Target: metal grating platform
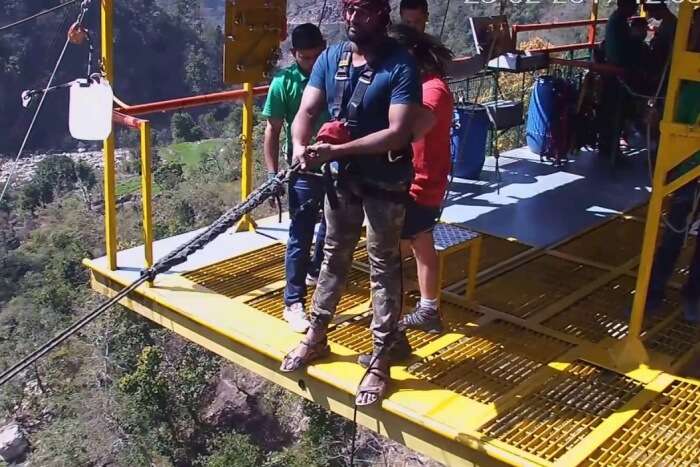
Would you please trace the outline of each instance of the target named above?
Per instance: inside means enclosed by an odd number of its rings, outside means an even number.
[[[642,409],[581,465],[589,466],[700,466],[700,386],[682,381],[675,381],[669,387]]]
[[[522,318],[526,318],[570,295],[577,290],[586,285],[605,272],[599,269],[547,255],[543,255],[478,286],[476,297],[480,304]]]
[[[476,330],[470,335],[459,340],[409,367],[408,371],[415,376],[444,388],[474,399],[483,403],[491,403],[527,379],[537,370],[574,346],[573,345],[505,321],[496,321]]]
[[[601,287],[575,304],[552,317],[542,323],[546,327],[592,342],[599,342],[607,337],[620,339],[627,335],[629,318],[636,283],[636,279],[626,276],[622,276]],[[648,316],[645,320],[645,329],[649,329],[658,323],[666,314],[671,312],[678,304],[677,300],[669,300],[659,313]],[[669,296],[677,295],[673,291],[669,291]]]
[[[363,244],[357,247],[354,252],[353,257],[353,261],[366,265],[370,264],[369,263],[368,253],[365,245]]]
[[[348,284],[338,306],[336,313],[342,313],[352,308],[368,301],[370,297],[369,278],[366,272],[354,269],[350,273],[348,279]],[[284,303],[284,289],[280,289],[245,302],[247,304],[276,318],[283,319]],[[309,302],[316,287],[310,287],[308,292]]]
[[[629,378],[584,362],[576,362],[562,373],[552,376],[542,387],[532,394],[523,397],[517,405],[488,423],[480,430],[488,436],[499,440],[549,461],[555,461],[590,433],[608,417],[640,392],[642,388],[640,384]]]
[[[474,305],[453,293],[444,294],[441,304],[445,333],[439,336],[411,330],[407,335],[415,353],[408,361],[391,368],[396,377],[384,407],[376,411],[377,427],[396,412],[384,409],[398,403],[402,410],[390,426],[399,441],[413,439],[402,436],[402,427],[427,430],[413,447],[421,450],[427,446],[435,459],[442,459],[455,431],[482,440],[484,450],[475,457],[456,450],[459,459],[474,461],[491,455],[514,464],[548,465],[553,462],[573,465],[588,456],[587,465],[700,465],[697,449],[700,386],[678,381],[662,395],[644,390],[646,383],[660,391],[674,379],[667,374],[688,363],[700,339],[700,327],[689,326],[678,314],[678,289],[668,289],[669,304],[657,314],[646,318],[644,339],[651,361],[625,375],[602,367],[613,368],[602,340],[622,338],[627,332],[628,311],[636,284],[631,269],[617,267],[631,259],[629,241],[636,227],[620,216],[554,250],[536,250],[515,241],[483,235],[480,269],[483,273]],[[333,390],[335,403],[345,404],[363,372],[350,364],[356,357],[333,355],[321,362],[320,371],[304,376],[305,386],[276,373],[277,364],[268,357],[284,355],[298,339],[283,321],[284,245],[278,243],[180,275],[163,276],[161,284],[136,291],[125,305],[165,327],[245,365],[258,354],[266,355],[260,362],[271,369],[267,377],[307,397],[313,384],[313,400],[324,400]],[[370,292],[366,247],[360,242],[354,254],[355,263],[328,336],[331,342],[358,353],[372,352]],[[444,287],[465,280],[469,252],[457,250],[445,258]],[[94,288],[112,296],[118,289],[120,273],[92,264]],[[693,244],[687,247],[676,277],[681,283]],[[606,230],[615,231],[613,246],[600,241]],[[418,296],[408,293],[404,311],[409,310]],[[267,336],[262,347],[252,338],[262,332]],[[407,263],[404,271],[415,277],[415,264]],[[457,234],[466,230],[451,226]]]
[[[614,267],[620,266],[635,258],[640,254],[644,230],[644,224],[634,220],[618,217],[571,241],[555,249],[563,253]]]
[[[359,353],[367,353],[372,351],[372,336],[369,328],[371,321],[371,315],[359,316],[339,325],[328,333],[328,339],[333,342]],[[461,306],[443,301],[441,305],[442,317],[446,332],[463,333],[480,318],[481,314]],[[413,350],[417,350],[434,341],[441,336],[415,330],[408,330],[407,336]],[[407,300],[406,305],[415,304],[415,296],[411,300]]]
[[[285,245],[276,243],[267,247],[225,260],[185,274],[184,277],[219,294],[232,298],[237,297],[284,279],[284,263]]]
[[[674,361],[678,360],[691,350],[700,340],[700,325],[692,325],[685,321],[681,316],[678,316],[653,335],[649,337],[646,343],[651,350],[673,357]]]
[[[508,240],[484,234],[482,238],[482,245],[478,271],[482,272],[497,266],[526,252],[532,248],[514,240]],[[463,281],[467,275],[467,268],[469,257],[469,252],[465,250],[461,250],[447,256],[445,263],[444,277],[443,281],[446,287],[454,284]],[[463,286],[460,290],[456,290],[455,293],[464,294]],[[411,273],[415,278],[415,267]]]

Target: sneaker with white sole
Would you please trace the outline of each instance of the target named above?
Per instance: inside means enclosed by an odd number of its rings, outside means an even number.
[[[303,304],[299,302],[285,307],[283,314],[284,319],[288,322],[292,330],[298,333],[304,333],[308,330],[310,323],[307,318]]]
[[[316,285],[318,281],[318,277],[315,277],[310,274],[307,274],[305,281],[306,285],[309,286],[314,286]]]

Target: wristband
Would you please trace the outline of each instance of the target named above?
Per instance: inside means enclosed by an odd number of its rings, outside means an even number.
[[[275,178],[277,174],[274,172],[268,171],[267,176],[267,180],[269,181]]]

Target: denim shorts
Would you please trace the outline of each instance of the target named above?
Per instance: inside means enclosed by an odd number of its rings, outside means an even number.
[[[403,228],[401,238],[405,240],[413,239],[420,233],[432,231],[439,220],[441,212],[441,208],[421,205],[410,199],[406,205],[406,214]]]

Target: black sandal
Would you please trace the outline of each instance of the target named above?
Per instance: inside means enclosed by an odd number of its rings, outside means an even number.
[[[303,357],[296,356],[292,357],[292,353],[296,350],[296,348],[285,356],[279,371],[288,373],[293,372],[317,360],[327,357],[330,353],[330,347],[327,341],[327,337],[324,336],[324,338],[317,342],[311,343],[305,340],[302,340],[299,345],[307,346],[307,354]]]
[[[369,406],[381,401],[386,394],[389,383],[389,374],[377,367],[373,367],[366,373],[365,377],[371,374],[380,378],[380,383],[372,385],[363,385],[364,379],[360,384],[357,391],[355,402],[357,406]],[[376,397],[368,402],[363,402],[361,399],[363,395],[372,395]]]

